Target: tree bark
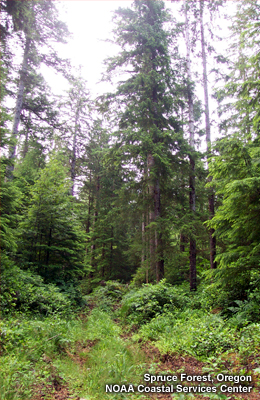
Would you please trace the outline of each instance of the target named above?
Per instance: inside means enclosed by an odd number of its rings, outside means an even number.
[[[185,245],[188,241],[187,237],[182,233],[180,235],[180,252],[185,252]]]
[[[148,194],[150,199],[149,220],[149,225],[153,222],[155,222],[155,215],[153,203],[154,201],[154,188],[153,177],[151,176],[151,172],[154,167],[155,162],[154,158],[152,154],[148,154],[147,159],[147,167],[148,183],[149,181],[148,188]],[[150,230],[149,228],[150,234],[149,233],[150,241],[150,271],[152,278],[156,278],[156,266],[155,255],[156,249],[154,230],[154,226],[150,226]]]
[[[91,265],[95,270],[96,266],[96,262],[95,255],[96,246],[95,242],[96,238],[95,233],[95,226],[97,222],[98,216],[98,206],[99,198],[100,182],[100,178],[98,175],[96,178],[96,196],[94,208],[93,230],[94,234],[93,240],[93,244],[91,246]]]
[[[50,249],[52,237],[52,228],[49,229],[48,241],[48,245],[46,255],[46,264],[48,267],[49,263]]]
[[[204,0],[200,0],[200,19],[201,41],[202,56],[203,74],[204,101],[205,105],[205,121],[206,133],[207,155],[207,165],[208,165],[211,152],[211,131],[210,127],[209,104],[208,90],[207,71],[207,57],[205,49],[204,25],[203,21],[204,5]],[[214,235],[215,230],[212,227],[209,232],[210,238],[210,263],[211,269],[215,269],[217,266],[215,259],[216,255],[216,239]],[[210,192],[208,197],[209,211],[209,217],[211,220],[214,215],[214,195],[213,190],[214,189],[210,188]],[[209,181],[211,181],[212,177],[209,177]]]
[[[31,112],[29,112],[28,123],[26,129],[26,134],[22,152],[23,158],[25,158],[27,153],[28,153],[29,147],[29,134],[31,119]]]
[[[148,283],[149,278],[148,271],[148,267],[146,261],[146,237],[145,233],[146,221],[146,216],[144,211],[142,214],[142,242],[141,261],[141,268],[144,269],[145,267],[145,271],[146,283]]]
[[[192,78],[191,69],[191,47],[189,30],[188,7],[188,1],[186,0],[184,7],[185,11],[185,37],[187,53],[187,58],[186,56],[187,64],[188,86],[188,100],[189,122],[189,135],[191,151],[190,158],[189,156],[190,162],[189,193],[189,205],[192,217],[194,219],[196,207],[195,204],[195,164],[194,151],[195,147],[194,134],[194,114],[193,97],[191,85]],[[196,241],[194,238],[194,232],[192,232],[190,238],[190,290],[194,292],[197,288],[196,279]]]
[[[71,166],[71,178],[72,182],[71,193],[72,197],[74,195],[74,191],[76,172],[75,174],[76,160],[76,156],[77,138],[77,131],[79,126],[78,122],[79,120],[79,105],[77,105],[75,120],[74,132],[73,139],[72,157]]]
[[[12,137],[13,143],[10,148],[9,159],[11,163],[7,170],[7,175],[10,180],[13,178],[14,162],[15,157],[16,153],[17,144],[16,143],[18,135],[18,131],[20,120],[21,113],[23,102],[24,90],[25,86],[26,76],[28,66],[29,54],[31,40],[27,37],[26,39],[24,52],[23,57],[22,67],[20,73],[20,77],[16,102],[12,131]]]
[[[155,232],[155,238],[156,260],[156,278],[157,284],[164,276],[164,260],[163,256],[162,239],[162,233],[156,229]],[[156,180],[156,181],[154,193],[154,197],[155,217],[155,222],[156,220],[157,222],[161,215],[160,193],[160,188],[159,179]]]

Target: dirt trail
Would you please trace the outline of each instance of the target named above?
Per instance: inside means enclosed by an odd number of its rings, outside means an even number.
[[[177,371],[181,371],[181,372],[191,376],[198,375],[203,375],[203,368],[207,364],[199,361],[193,357],[189,356],[171,355],[167,354],[161,355],[157,349],[153,347],[149,342],[144,345],[144,349],[154,362],[157,362],[158,368],[156,372],[159,376],[160,373],[171,371],[171,374],[178,375]],[[256,390],[249,393],[238,393],[232,394],[226,393],[226,400],[260,400],[260,383],[252,373],[252,382],[249,384]],[[167,400],[171,400],[178,397],[171,394],[163,393],[160,393],[149,396],[153,399]],[[194,394],[193,400],[210,400],[210,397],[203,395]],[[251,371],[257,366],[253,363],[247,366],[247,372]],[[230,367],[230,362],[227,361],[225,367]],[[217,374],[211,373],[214,380]],[[238,373],[239,376],[239,370]]]
[[[132,340],[132,336],[135,332],[135,329],[129,333],[126,329],[120,337],[126,342],[130,342],[132,347],[136,345],[136,351],[142,351],[145,355],[147,362],[147,371],[152,364],[156,375],[166,374],[179,376],[181,372],[190,375],[203,375],[203,368],[207,365],[191,356],[167,354],[161,354],[157,348],[150,342],[136,343]],[[58,376],[56,380],[54,373],[53,378],[53,383],[47,387],[37,387],[37,393],[32,400],[81,400],[80,398],[72,394],[64,381]],[[250,393],[244,393],[226,394],[226,400],[260,400],[260,385],[252,371],[259,366],[254,361],[253,356],[247,360],[246,373],[251,372],[252,380],[251,386],[253,386],[255,391]],[[83,347],[80,343],[77,347],[77,351],[72,354],[66,351],[67,355],[72,359],[74,363],[79,365],[83,368],[91,348],[97,343],[97,339],[93,341],[87,341]],[[177,395],[170,393],[154,393],[146,395],[146,399],[170,400],[179,399]],[[234,373],[234,366],[236,362],[235,355],[230,355],[230,358],[224,362],[223,366],[227,371],[232,369]],[[203,395],[193,394],[193,400],[210,400],[210,397]],[[131,400],[132,396],[130,392],[126,397]],[[119,393],[116,400],[122,400]],[[147,386],[147,382],[139,382]],[[114,319],[114,322],[119,323],[118,319]],[[236,374],[239,375],[239,369],[237,369]],[[185,384],[190,385],[186,381]],[[212,374],[213,379],[215,374]]]

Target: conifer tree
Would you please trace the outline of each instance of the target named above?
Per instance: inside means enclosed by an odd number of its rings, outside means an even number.
[[[67,178],[66,173],[61,163],[53,158],[42,171],[39,178],[31,190],[31,203],[20,227],[20,236],[18,254],[21,253],[20,262],[22,266],[34,270],[48,281],[54,281],[58,279],[68,280],[72,277],[83,275],[85,267],[84,259],[85,249],[85,238],[83,228],[80,223],[77,215],[76,208],[73,198],[70,194],[70,183]]]
[[[15,36],[15,31],[19,33],[20,45],[23,50],[23,56],[21,66],[19,73],[19,82],[15,96],[16,102],[14,112],[12,132],[12,144],[10,148],[9,158],[11,162],[8,175],[12,179],[14,166],[13,163],[15,157],[17,144],[19,123],[21,118],[21,114],[24,104],[24,96],[26,87],[30,81],[37,75],[36,70],[43,63],[48,66],[54,67],[58,72],[64,69],[64,61],[57,57],[57,53],[52,46],[53,42],[64,42],[68,32],[66,25],[59,21],[57,15],[57,10],[53,2],[44,0],[36,1],[21,2],[16,0],[12,1],[7,0],[5,8],[6,12],[12,17],[13,29],[13,36]],[[31,112],[35,112],[34,108]]]
[[[205,38],[204,20],[203,20],[205,4],[204,0],[200,0],[200,22],[201,44],[201,50],[203,73],[203,82],[205,113],[206,142],[207,146],[207,163],[210,159],[211,149],[211,129],[210,122],[209,103],[208,86],[207,63],[207,58]],[[214,229],[210,227],[210,265],[212,269],[216,268],[216,263],[215,259],[216,255],[216,238],[214,234]],[[208,199],[209,207],[209,218],[211,219],[214,215],[214,195],[213,190],[211,187]]]
[[[245,299],[255,271],[258,275],[259,269],[259,184],[259,117],[260,113],[259,100],[259,60],[260,56],[259,37],[259,24],[260,10],[258,2],[251,0],[238,3],[237,15],[233,18],[233,39],[230,57],[234,57],[233,67],[230,72],[229,79],[224,88],[218,91],[219,102],[225,100],[225,105],[220,107],[221,113],[226,110],[227,114],[222,114],[222,122],[221,127],[225,134],[224,138],[216,142],[214,158],[209,166],[218,198],[222,199],[222,203],[209,225],[216,230],[216,234],[219,239],[221,252],[217,257],[219,264],[219,271],[216,271],[217,284],[223,288],[227,288],[233,297],[237,299]],[[235,49],[235,53],[231,52]]]
[[[86,86],[86,81],[81,77],[70,76],[69,81],[71,86],[66,95],[61,98],[59,106],[60,120],[57,141],[58,146],[65,148],[65,152],[69,152],[68,157],[69,155],[70,172],[72,184],[71,189],[71,194],[74,195],[74,192],[76,180],[76,176],[81,174],[84,169],[86,146],[90,138],[91,120],[92,120],[91,111],[93,105],[90,99],[90,93]],[[78,158],[81,162],[81,169],[78,163]]]
[[[108,59],[108,79],[115,72],[119,70],[130,77],[118,83],[116,92],[105,97],[112,104],[116,104],[117,112],[115,117],[119,122],[114,151],[121,160],[122,167],[127,169],[131,165],[131,170],[128,169],[133,184],[139,185],[141,175],[146,187],[142,189],[141,200],[143,204],[140,219],[146,219],[147,240],[146,249],[150,263],[149,267],[151,279],[158,281],[164,276],[164,266],[162,216],[162,183],[169,168],[170,160],[174,153],[177,156],[181,136],[179,122],[176,113],[178,95],[177,74],[172,68],[169,47],[172,37],[165,27],[165,23],[169,21],[169,13],[165,10],[163,2],[151,0],[136,0],[133,5],[133,9],[119,9],[115,14],[116,29],[114,31],[115,41],[122,49],[118,56]]]
[[[188,101],[189,123],[189,141],[191,149],[190,154],[190,160],[189,195],[189,204],[192,217],[194,219],[196,209],[195,200],[195,159],[194,152],[195,148],[194,133],[194,104],[192,82],[191,59],[191,41],[190,36],[189,13],[189,5],[188,0],[184,3],[185,23],[185,40],[187,53],[186,60],[187,64],[188,94]],[[190,235],[190,290],[194,292],[197,288],[196,259],[196,241],[194,235],[194,228]]]

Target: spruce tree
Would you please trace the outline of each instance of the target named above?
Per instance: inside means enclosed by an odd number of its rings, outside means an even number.
[[[28,268],[36,272],[48,281],[56,281],[60,279],[67,280],[77,276],[84,275],[85,263],[84,257],[85,253],[85,237],[83,228],[80,223],[73,197],[69,194],[70,190],[70,183],[67,177],[67,174],[62,165],[59,161],[52,159],[42,171],[39,178],[31,190],[31,203],[20,227],[20,235],[18,251],[18,258],[19,262],[24,268]]]
[[[141,204],[140,211],[140,231],[146,223],[146,244],[143,236],[143,243],[149,265],[150,278],[158,282],[164,275],[164,254],[162,216],[162,183],[165,179],[173,154],[177,157],[181,138],[181,131],[178,117],[176,112],[178,97],[177,71],[172,68],[169,46],[173,38],[164,25],[171,19],[162,1],[134,1],[133,8],[119,9],[115,14],[116,27],[114,31],[115,41],[122,49],[118,56],[108,59],[107,64],[108,79],[112,77],[114,73],[120,71],[130,77],[118,83],[115,93],[107,95],[106,99],[111,106],[111,110],[116,110],[114,118],[119,122],[115,136],[117,141],[112,149],[131,178],[132,185],[139,187],[141,176],[144,183],[140,193]]]
[[[24,2],[7,0],[4,8],[5,12],[11,16],[13,28],[9,35],[18,40],[19,44],[23,51],[21,67],[19,73],[19,77],[16,94],[14,94],[15,102],[12,131],[12,143],[9,150],[10,165],[8,169],[8,176],[12,179],[18,138],[19,134],[19,125],[23,108],[25,108],[25,92],[28,85],[37,75],[37,70],[42,63],[48,66],[54,67],[58,71],[64,71],[65,62],[58,57],[57,53],[53,47],[53,42],[60,42],[64,43],[68,33],[66,25],[58,20],[57,10],[53,2],[44,0],[40,1],[32,1]],[[37,107],[32,107],[31,112],[37,114]]]
[[[224,287],[231,292],[231,297],[238,299],[245,299],[247,291],[253,288],[252,277],[259,272],[259,183],[259,118],[260,112],[259,101],[259,60],[260,56],[259,39],[259,24],[260,10],[258,2],[252,0],[238,3],[238,9],[236,15],[233,19],[233,42],[230,51],[230,57],[234,57],[233,67],[230,72],[229,78],[224,88],[217,92],[220,102],[222,119],[221,128],[225,135],[223,139],[217,141],[214,149],[215,153],[210,165],[210,172],[213,178],[212,183],[215,187],[218,198],[223,200],[209,226],[215,229],[220,243],[220,254],[216,257],[219,264],[219,270],[214,274],[220,287]],[[226,104],[221,104],[224,99]]]
[[[62,147],[67,154],[69,159],[71,182],[72,180],[71,190],[71,194],[74,195],[76,181],[76,177],[83,174],[85,161],[86,146],[91,136],[90,132],[91,128],[93,103],[90,99],[90,93],[86,86],[86,82],[82,77],[70,76],[69,79],[70,87],[65,96],[60,97],[59,108],[60,119],[58,133],[56,137],[56,143],[60,149]],[[81,168],[79,164],[78,158],[80,160]]]

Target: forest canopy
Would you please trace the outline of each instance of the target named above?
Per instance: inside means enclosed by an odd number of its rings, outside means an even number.
[[[67,42],[71,33],[61,20],[57,3],[49,0],[1,0],[1,133],[1,303],[3,317],[9,319],[21,314],[42,316],[65,315],[86,306],[86,300],[91,293],[108,287],[121,300],[128,285],[132,291],[123,298],[121,316],[141,325],[141,337],[150,338],[147,326],[157,318],[163,318],[165,311],[190,309],[218,310],[224,318],[231,318],[232,311],[238,316],[236,328],[259,322],[260,288],[259,270],[260,266],[260,96],[260,6],[257,0],[237,1],[228,42],[222,37],[226,50],[220,53],[217,22],[228,11],[224,0],[174,2],[177,12],[173,15],[162,0],[137,0],[117,9],[113,17],[113,32],[109,41],[118,47],[118,53],[105,59],[103,80],[111,84],[112,90],[93,98],[88,85],[88,76],[83,76],[81,69],[71,66],[71,60],[60,57],[57,44]],[[67,81],[68,89],[57,97],[41,72],[41,66],[52,69]],[[215,319],[210,329],[224,329],[221,320]],[[221,351],[229,346],[223,338]],[[21,56],[17,66],[16,48]],[[217,114],[209,108],[216,104]],[[104,289],[104,297],[112,294]],[[164,323],[171,324],[169,315]]]

